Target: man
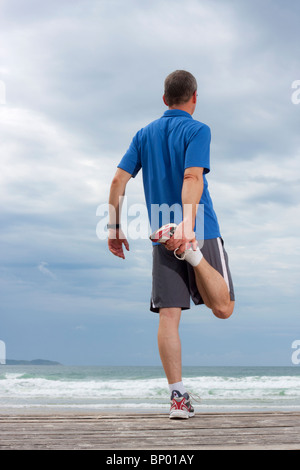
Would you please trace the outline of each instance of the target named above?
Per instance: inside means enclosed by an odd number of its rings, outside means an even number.
[[[129,180],[142,168],[144,190],[151,227],[154,232],[151,237],[153,244],[153,275],[152,294],[150,310],[159,313],[158,344],[160,356],[169,385],[171,396],[170,418],[187,418],[194,415],[194,410],[182,381],[181,360],[181,344],[178,330],[182,310],[190,309],[190,297],[196,305],[204,304],[219,318],[225,319],[230,317],[234,308],[234,290],[218,222],[208,190],[206,175],[210,170],[210,146],[211,134],[208,126],[192,118],[197,102],[197,81],[189,72],[178,70],[166,77],[163,100],[168,109],[161,118],[151,123],[136,134],[128,150],[119,164],[111,185],[109,202],[111,209],[108,242],[109,249],[115,255],[124,259],[123,244],[128,251],[129,246],[120,226],[121,200]],[[166,219],[162,228],[159,223],[159,218],[153,216],[153,207],[161,207],[165,204],[171,207],[181,206],[181,213],[176,223]],[[204,223],[198,222],[204,218]]]

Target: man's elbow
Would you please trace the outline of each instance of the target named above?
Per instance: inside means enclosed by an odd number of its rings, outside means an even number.
[[[200,167],[190,167],[186,169],[184,173],[184,181],[195,182],[197,183],[203,181],[203,174],[204,168]]]
[[[200,179],[199,175],[198,175],[191,173],[185,173],[184,176],[184,181],[187,182],[194,182],[196,183],[200,181]]]
[[[122,170],[118,169],[112,180],[111,185],[113,187],[126,187],[126,185],[131,177],[132,176],[128,173]]]
[[[111,182],[111,186],[115,186],[113,187],[120,186],[122,183],[122,181],[120,177],[116,175],[115,175],[112,180]]]
[[[112,180],[111,185],[111,189],[114,190],[124,190],[126,187],[127,182],[119,175],[115,175]]]

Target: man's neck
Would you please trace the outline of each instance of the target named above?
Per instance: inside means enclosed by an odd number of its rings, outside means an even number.
[[[194,110],[191,106],[185,105],[187,106],[183,105],[179,105],[181,106],[175,106],[169,107],[169,110],[179,110],[184,111],[190,114],[191,116],[194,112]]]

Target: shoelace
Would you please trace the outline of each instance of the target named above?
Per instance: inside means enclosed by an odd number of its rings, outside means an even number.
[[[179,256],[178,257],[176,253],[179,248],[177,248],[174,250],[174,254],[176,258],[180,260],[184,260],[186,256],[186,251],[184,252]]]
[[[177,259],[182,260],[184,260],[186,256],[188,249],[191,248],[192,246],[192,242],[191,242],[187,245],[189,245],[189,248],[188,248],[179,256],[175,253],[177,252],[179,248],[176,248],[174,251],[174,255]]]
[[[202,401],[201,397],[200,396],[196,394],[192,394],[192,393],[188,391],[189,392],[187,392],[192,401],[192,402],[201,403]]]

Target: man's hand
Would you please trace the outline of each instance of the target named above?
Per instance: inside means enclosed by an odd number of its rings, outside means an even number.
[[[131,178],[131,174],[119,168],[118,168],[114,177],[111,184],[109,199],[109,224],[119,224],[121,219],[121,213],[123,198],[125,194],[126,185]],[[108,236],[108,244],[109,250],[116,256],[125,259],[123,248],[123,243],[127,251],[129,251],[129,245],[124,234],[121,229],[109,229]]]
[[[165,243],[166,248],[169,250],[173,250],[177,249],[177,254],[180,255],[186,250],[187,244],[191,242],[194,250],[197,250],[197,243],[193,229],[195,225],[195,221],[199,202],[200,202],[203,191],[203,167],[190,167],[185,170],[182,189],[183,222],[179,224],[172,238]]]
[[[188,243],[192,242],[193,249],[196,250],[197,248],[197,242],[195,238],[195,232],[190,228],[191,224],[187,222],[183,221],[178,226],[174,234],[165,244],[166,248],[171,251],[178,249],[176,253],[179,255],[183,253],[186,249]]]
[[[127,239],[126,239],[124,234],[121,229],[109,229],[108,240],[108,245],[109,249],[114,255],[123,259],[125,259],[125,256],[123,250],[123,244],[124,244],[127,251],[129,251],[129,245]]]

